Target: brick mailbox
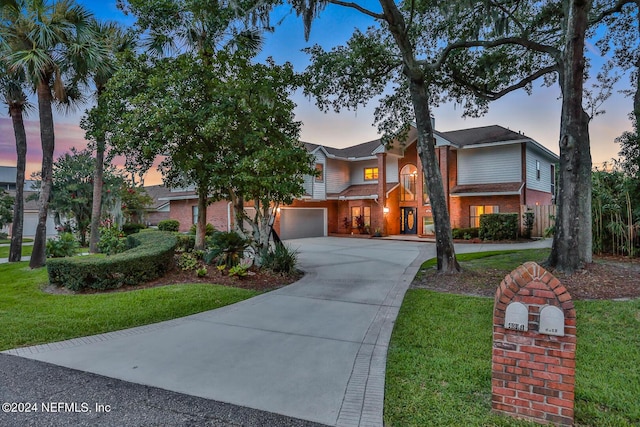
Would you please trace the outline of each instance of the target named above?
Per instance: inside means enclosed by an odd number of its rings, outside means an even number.
[[[540,423],[567,426],[573,425],[574,415],[575,360],[576,340],[576,314],[571,297],[559,280],[534,262],[527,262],[505,277],[497,290],[495,298],[493,328],[492,383],[492,407],[494,411],[515,417],[527,419]]]

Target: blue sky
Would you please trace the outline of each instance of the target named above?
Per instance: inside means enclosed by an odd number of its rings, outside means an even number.
[[[538,83],[530,97],[523,91],[515,92],[491,104],[489,113],[481,118],[462,118],[462,108],[453,104],[444,104],[434,109],[437,130],[446,131],[497,124],[525,134],[558,153],[560,106],[558,85],[547,88]],[[273,34],[267,34],[263,52],[259,58],[271,56],[279,63],[292,62],[298,71],[302,71],[308,62],[306,55],[301,52],[302,48],[318,43],[327,49],[346,41],[356,27],[363,29],[374,22],[370,18],[352,10],[329,4],[326,9],[314,23],[309,42],[304,41],[302,20],[289,11],[288,7],[282,5],[277,11],[282,21]],[[301,138],[305,141],[337,147],[343,147],[379,138],[373,122],[374,101],[367,106],[354,111],[344,111],[339,114],[321,112],[312,101],[297,93],[294,98],[297,105],[296,116],[303,124]],[[620,147],[613,140],[623,132],[631,128],[628,115],[632,108],[632,100],[616,93],[603,106],[607,114],[595,118],[591,123],[590,129],[593,163],[599,164],[617,156]],[[56,157],[73,146],[83,146],[83,132],[78,126],[82,113],[87,106],[78,113],[66,116],[56,115]],[[13,134],[10,118],[0,116],[0,165],[15,165],[15,152]],[[115,6],[115,0],[101,1],[79,0],[99,18],[116,20],[130,25],[133,20],[124,16]],[[33,114],[27,123],[29,147],[28,160],[28,173],[39,168],[39,140],[37,115]],[[631,87],[627,76],[620,80],[616,89],[621,90]],[[154,173],[147,178],[146,185],[160,183],[160,177]],[[369,3],[374,10],[377,1],[367,0],[364,4]]]

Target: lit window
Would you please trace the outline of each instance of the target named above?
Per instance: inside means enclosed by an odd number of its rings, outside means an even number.
[[[499,213],[499,206],[470,206],[470,227],[474,228],[480,226],[480,216],[483,214]]]
[[[400,181],[401,185],[400,200],[403,201],[412,201],[416,200],[417,184],[417,178],[418,172],[416,166],[409,164],[403,167],[400,173]]]
[[[360,218],[361,212],[361,207],[351,207],[351,227],[354,228],[358,228],[358,222]]]
[[[316,163],[315,168],[317,174],[315,178],[315,181],[318,182],[324,182],[324,178],[323,165],[322,163]]]
[[[364,179],[365,181],[370,180],[377,180],[378,178],[378,170],[377,166],[372,168],[364,168]]]
[[[536,179],[538,180],[542,179],[541,178],[540,162],[537,160],[536,160]]]
[[[366,227],[370,227],[371,223],[371,208],[367,206],[366,206],[364,207],[363,208],[363,212],[364,226]]]

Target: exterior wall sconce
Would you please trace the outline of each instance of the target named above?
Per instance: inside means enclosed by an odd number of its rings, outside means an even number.
[[[384,214],[388,214],[390,211],[390,209],[389,208],[385,206],[384,208],[383,206],[383,212]]]
[[[281,208],[279,206],[276,210],[277,213],[279,214],[281,212]]]

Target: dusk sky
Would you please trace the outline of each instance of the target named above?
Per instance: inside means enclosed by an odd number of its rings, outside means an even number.
[[[461,118],[461,108],[452,104],[445,104],[433,110],[438,131],[448,131],[497,124],[515,131],[521,131],[558,154],[560,106],[558,85],[546,89],[539,81],[530,97],[523,91],[515,92],[491,104],[490,112],[482,118]],[[278,12],[284,18],[273,34],[267,34],[263,52],[257,60],[272,56],[278,64],[289,60],[301,72],[308,63],[307,56],[299,51],[303,48],[318,43],[328,49],[347,40],[355,27],[363,28],[373,23],[371,19],[356,12],[330,4],[318,20],[314,22],[309,42],[304,41],[302,20],[282,6]],[[377,104],[373,100],[367,107],[352,111],[324,114],[315,106],[314,102],[297,93],[293,98],[297,105],[296,118],[303,123],[300,139],[310,142],[337,147],[353,145],[379,138],[373,122],[373,110]],[[594,166],[618,156],[619,147],[613,140],[624,131],[632,129],[628,116],[632,108],[632,100],[616,92],[603,106],[607,113],[593,119],[590,126],[591,147]],[[85,147],[84,133],[78,125],[87,105],[75,114],[64,116],[56,113],[56,158],[73,147],[81,149]],[[0,119],[0,166],[14,166],[16,161],[15,143],[11,121],[5,108]],[[33,112],[26,120],[28,145],[27,176],[40,169],[40,144],[37,112]],[[113,19],[130,25],[133,19],[125,17],[116,9],[115,1],[98,2],[83,0],[84,4],[100,19]],[[161,176],[155,171],[150,171],[144,185],[161,184]],[[616,87],[617,92],[631,87],[627,76],[623,76]],[[370,0],[362,4],[378,4]],[[590,53],[595,56],[595,49],[589,48]]]

